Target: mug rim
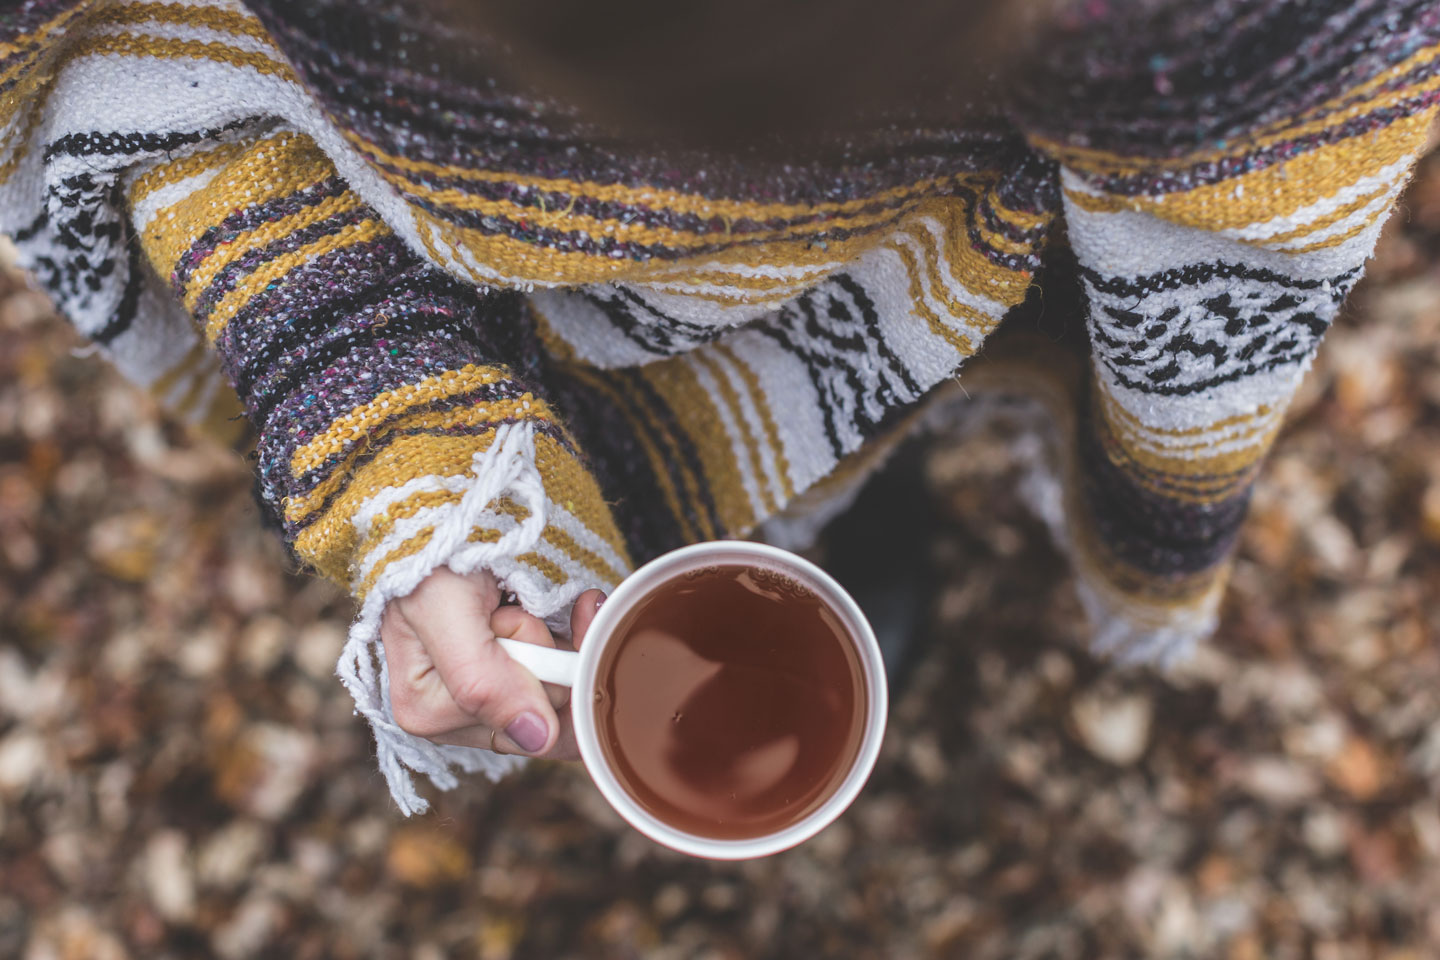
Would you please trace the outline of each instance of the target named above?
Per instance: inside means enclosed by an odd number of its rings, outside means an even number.
[[[852,597],[821,567],[791,552],[767,544],[737,540],[719,540],[688,545],[651,560],[622,581],[597,614],[582,645],[572,696],[572,718],[579,752],[590,777],[612,808],[629,824],[654,841],[680,853],[716,860],[737,860],[764,857],[789,849],[813,837],[840,816],[854,801],[870,777],[879,754],[887,722],[888,694],[883,661],[871,626]],[[625,615],[657,585],[694,568],[726,564],[763,566],[793,576],[815,592],[841,620],[856,651],[867,686],[867,717],[859,748],[844,780],[819,807],[784,829],[753,838],[727,839],[707,837],[678,829],[643,808],[623,788],[603,753],[594,721],[594,692],[600,657]],[[584,704],[586,709],[574,710],[576,704]]]

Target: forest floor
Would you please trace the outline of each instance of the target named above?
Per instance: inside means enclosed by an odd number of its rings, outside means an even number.
[[[410,821],[396,812],[374,767],[372,742],[332,673],[351,607],[335,589],[292,572],[281,547],[259,524],[247,463],[180,431],[81,345],[14,270],[0,274],[0,957],[99,959],[116,957],[599,958],[965,958],[1198,957],[1234,960],[1413,960],[1440,955],[1440,159],[1430,158],[1388,229],[1369,277],[1329,336],[1256,492],[1219,633],[1187,665],[1168,671],[1114,670],[1083,652],[1083,622],[1065,563],[1013,493],[1017,468],[998,439],[926,454],[935,515],[930,551],[947,579],[928,616],[935,639],[893,711],[888,741],[871,784],[843,819],[798,850],[746,864],[710,864],[668,853],[621,824],[577,767],[538,764],[503,784],[468,783]]]

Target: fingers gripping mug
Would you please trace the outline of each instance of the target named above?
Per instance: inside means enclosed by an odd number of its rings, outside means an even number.
[[[884,668],[873,632],[854,600],[827,574],[801,557],[767,545],[741,541],[718,541],[681,548],[648,563],[622,582],[598,612],[578,653],[501,638],[503,649],[543,681],[571,686],[572,718],[582,760],[605,799],[636,829],[674,850],[710,859],[746,859],[780,852],[815,835],[849,806],[874,768],[888,712]]]

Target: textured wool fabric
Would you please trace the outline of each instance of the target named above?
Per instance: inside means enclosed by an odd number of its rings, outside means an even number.
[[[942,431],[997,410],[1018,426],[1017,445],[1033,465],[1026,492],[1071,554],[1098,648],[1132,660],[1174,658],[1212,630],[1230,554],[1258,468],[1324,332],[1360,275],[1440,101],[1440,7],[1415,0],[1270,0],[1075,6],[1002,104],[948,128],[897,119],[785,162],[625,145],[538,94],[450,76],[452,33],[403,0],[182,0],[11,0],[0,7],[0,225],[76,327],[177,413],[238,443],[247,422],[257,456],[260,498],[301,560],[353,593],[361,609],[338,670],[375,732],[380,765],[402,810],[425,810],[410,771],[450,788],[456,769],[500,775],[517,760],[412,738],[394,723],[377,629],[383,608],[439,566],[492,570],[527,609],[558,625],[581,590],[615,585],[636,563],[683,543],[765,530],[796,540],[809,532],[795,505],[842,502],[901,432],[923,423]],[[987,339],[1052,260],[1072,263],[1086,298],[1082,353],[1033,334]]]

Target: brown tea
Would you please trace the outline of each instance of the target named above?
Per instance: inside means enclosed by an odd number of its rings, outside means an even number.
[[[620,623],[598,666],[595,715],[598,736],[610,766],[626,791],[646,810],[678,830],[717,839],[761,837],[790,826],[820,806],[838,787],[857,757],[867,718],[867,695],[861,663],[841,622],[813,593],[783,575],[752,566],[726,565],[679,575],[644,600]]]

